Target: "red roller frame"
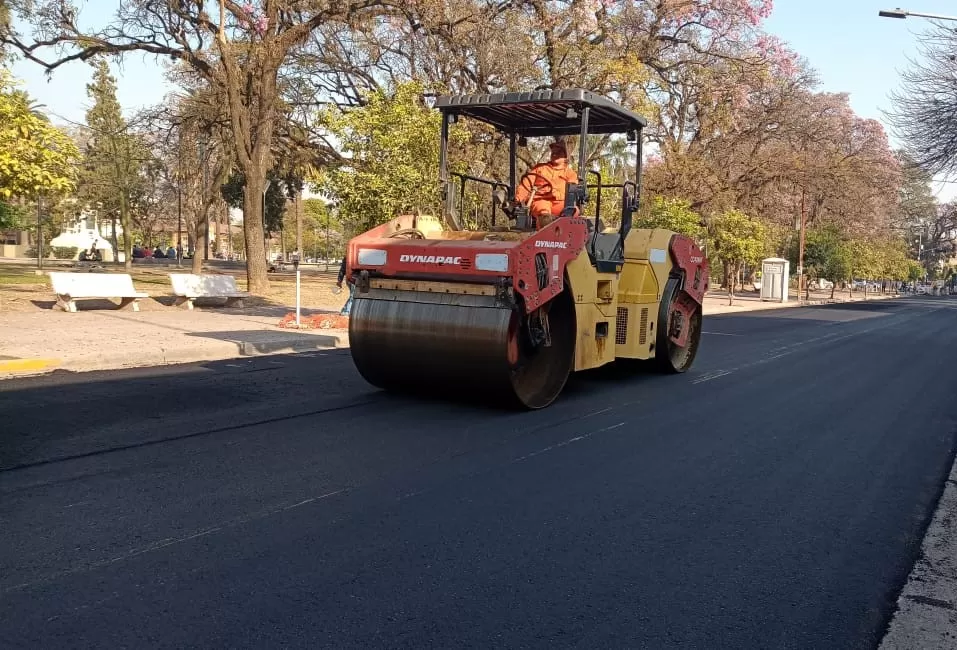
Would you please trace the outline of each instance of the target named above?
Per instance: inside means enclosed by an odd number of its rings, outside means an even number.
[[[564,271],[567,264],[578,257],[586,244],[588,232],[587,222],[581,218],[571,217],[559,218],[522,241],[501,241],[434,239],[410,239],[390,238],[390,234],[405,227],[412,228],[414,220],[406,224],[402,221],[412,217],[402,217],[353,238],[349,244],[347,258],[347,273],[350,278],[364,269],[385,278],[426,279],[439,281],[493,283],[496,279],[510,278],[514,290],[524,298],[526,311],[530,313],[561,293],[564,287]],[[475,269],[476,254],[507,254],[508,262],[505,272]],[[387,263],[381,265],[359,265],[357,252],[361,249],[385,250]],[[544,254],[549,276],[547,285],[539,290],[534,257],[540,253]]]
[[[675,268],[680,270],[683,276],[681,288],[676,297],[671,309],[672,313],[677,312],[682,316],[681,322],[687,324],[697,308],[703,305],[703,299],[709,285],[709,264],[707,259],[696,243],[688,236],[677,234],[672,237],[669,248]],[[676,335],[669,330],[669,338],[680,347],[685,347],[687,340],[689,329],[685,324]]]

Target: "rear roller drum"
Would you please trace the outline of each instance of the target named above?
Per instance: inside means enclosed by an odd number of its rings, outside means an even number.
[[[667,373],[683,373],[691,367],[696,356],[700,342],[702,319],[702,306],[696,302],[689,317],[677,308],[677,302],[681,291],[679,278],[671,277],[666,284],[659,310],[655,350],[655,362],[659,369]],[[685,329],[688,333],[683,345],[679,346],[672,338],[671,333]]]

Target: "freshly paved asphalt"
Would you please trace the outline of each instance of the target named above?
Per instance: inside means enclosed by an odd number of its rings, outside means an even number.
[[[879,642],[953,459],[957,434],[954,370],[957,365],[957,298],[925,298],[706,318],[703,348],[692,372],[664,377],[648,371],[604,371],[577,378],[551,408],[527,414],[401,398],[374,391],[356,374],[347,351],[86,375],[61,374],[0,382],[0,647],[408,647],[869,648]]]

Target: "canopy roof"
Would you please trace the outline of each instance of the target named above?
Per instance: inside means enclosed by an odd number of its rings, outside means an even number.
[[[486,122],[505,132],[533,137],[540,136],[575,135],[580,133],[581,123],[580,110],[586,106],[590,108],[588,134],[624,133],[628,131],[638,131],[647,126],[647,120],[600,95],[581,89],[567,89],[491,94],[441,96],[436,99],[436,107],[445,113],[461,115]],[[580,114],[570,117],[567,112],[570,107]]]

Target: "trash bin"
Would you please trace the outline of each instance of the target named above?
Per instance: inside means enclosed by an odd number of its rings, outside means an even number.
[[[782,258],[767,258],[762,261],[762,277],[760,295],[762,301],[786,302],[788,298],[789,282],[789,261]]]

